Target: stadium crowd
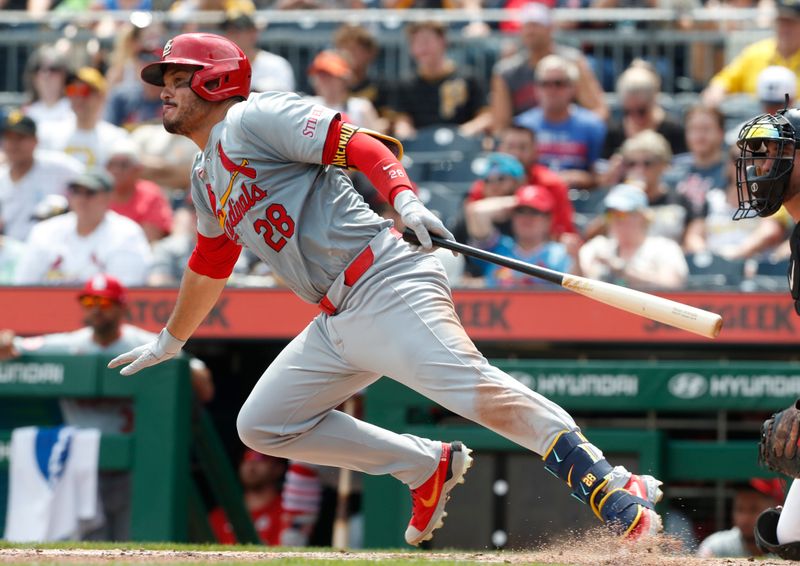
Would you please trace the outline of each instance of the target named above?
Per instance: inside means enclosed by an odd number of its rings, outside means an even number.
[[[743,120],[763,110],[773,111],[796,96],[800,51],[800,7],[785,0],[776,0],[773,37],[752,44],[680,103],[662,89],[662,59],[633,58],[612,77],[605,62],[555,40],[556,23],[550,6],[540,3],[509,3],[515,18],[497,25],[450,26],[437,20],[410,20],[404,28],[411,73],[390,79],[378,69],[381,41],[368,25],[346,23],[329,30],[329,44],[303,68],[261,48],[266,33],[256,10],[323,7],[305,1],[264,6],[241,0],[220,6],[178,1],[168,8],[173,14],[225,8],[223,20],[215,24],[171,26],[145,12],[131,12],[130,18],[97,24],[92,32],[112,39],[93,48],[62,40],[39,47],[25,60],[26,103],[4,109],[0,164],[0,284],[79,285],[96,272],[117,276],[125,285],[175,286],[194,243],[192,202],[188,199],[189,175],[195,149],[189,140],[166,133],[161,126],[159,89],[138,79],[141,66],[159,58],[164,41],[178,30],[201,29],[222,34],[237,42],[253,62],[253,91],[288,90],[340,111],[347,121],[401,138],[407,150],[404,162],[422,200],[439,214],[461,241],[536,264],[640,288],[679,289],[726,285],[747,290],[779,287],[773,278],[759,275],[781,273],[787,258],[791,220],[785,213],[740,224],[730,219],[738,204],[730,140]],[[488,78],[455,61],[448,38],[455,34],[501,33],[517,40],[498,54]],[[472,260],[442,258],[454,286],[543,288],[547,284]],[[278,286],[282,283],[244,253],[231,280],[232,285]],[[150,10],[150,1],[121,4],[5,4],[4,9],[51,10]],[[391,215],[363,175],[353,173],[356,187],[377,212]],[[418,4],[384,2],[385,7],[432,7]],[[611,7],[601,0],[586,7]]]

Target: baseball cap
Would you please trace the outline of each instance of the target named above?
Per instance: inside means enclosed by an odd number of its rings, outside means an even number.
[[[552,15],[549,7],[539,2],[530,2],[523,5],[520,10],[520,22],[524,24],[527,23],[534,23],[549,27],[552,23]]]
[[[346,80],[350,75],[350,67],[346,59],[334,51],[326,50],[317,54],[308,69],[308,74],[314,74],[319,72],[323,72]]]
[[[484,179],[494,176],[509,176],[518,179],[524,178],[525,172],[523,165],[518,159],[511,155],[506,153],[494,152],[487,155],[483,158],[483,162],[477,167],[479,176]]]
[[[613,187],[606,196],[603,202],[606,210],[614,210],[622,212],[632,212],[643,211],[648,208],[648,200],[646,195],[642,189],[634,185],[622,183]]]
[[[90,278],[84,286],[78,297],[79,299],[88,296],[103,297],[121,304],[125,304],[127,299],[127,294],[126,289],[118,279],[108,274],[97,274]]]
[[[555,205],[555,200],[550,192],[542,186],[536,185],[526,185],[519,188],[515,193],[516,203],[515,208],[531,208],[541,212],[548,213],[552,211]]]
[[[256,24],[253,18],[248,14],[236,11],[226,12],[225,20],[222,23],[222,29],[226,30],[235,29],[241,30],[256,29]]]
[[[785,99],[787,93],[791,99],[794,99],[797,93],[797,78],[795,73],[786,67],[780,66],[769,66],[759,73],[757,80],[757,84],[756,91],[758,100],[763,103],[783,103]]]
[[[113,181],[109,174],[103,170],[96,168],[92,168],[72,179],[68,184],[68,188],[77,187],[82,187],[90,190],[94,192],[110,192],[113,186]]]
[[[28,136],[36,136],[36,125],[35,121],[18,110],[15,110],[8,115],[5,119],[2,126],[2,133],[12,132]]]
[[[776,13],[777,17],[800,18],[800,0],[775,0]]]
[[[89,86],[93,90],[104,94],[107,91],[108,87],[106,79],[100,71],[92,67],[80,67],[70,81],[68,87],[69,91],[69,85],[75,85],[75,83],[83,83]]]

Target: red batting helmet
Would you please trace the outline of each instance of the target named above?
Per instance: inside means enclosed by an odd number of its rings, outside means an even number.
[[[235,43],[221,36],[207,33],[186,33],[169,40],[164,47],[160,61],[149,64],[142,69],[141,76],[145,82],[158,86],[164,86],[163,75],[168,64],[189,65],[199,67],[192,76],[191,88],[200,97],[209,101],[219,101],[238,96],[246,98],[250,94],[251,67],[246,55]]]

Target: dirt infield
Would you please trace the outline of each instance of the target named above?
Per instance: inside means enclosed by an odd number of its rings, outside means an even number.
[[[357,551],[339,552],[331,550],[308,551],[260,550],[162,550],[127,548],[88,549],[84,548],[0,548],[0,563],[19,564],[124,564],[155,563],[166,564],[203,562],[233,564],[280,563],[293,565],[323,563],[378,563],[411,565],[462,564],[468,565],[497,564],[556,564],[582,566],[753,566],[784,566],[789,563],[776,559],[733,559],[729,558],[705,559],[685,555],[676,550],[672,541],[662,538],[639,543],[624,543],[611,537],[597,537],[589,543],[585,539],[562,545],[530,551],[485,552],[469,551],[404,552],[400,551]]]

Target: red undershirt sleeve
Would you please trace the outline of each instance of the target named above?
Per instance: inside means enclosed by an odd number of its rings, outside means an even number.
[[[219,236],[211,238],[198,233],[195,247],[188,261],[188,267],[196,273],[216,279],[223,279],[229,277],[233,271],[234,266],[241,252],[242,247],[223,234]]]
[[[382,142],[366,133],[359,132],[354,127],[335,119],[329,128],[323,152],[323,163],[344,167],[354,168],[365,174],[380,194],[392,205],[398,192],[412,189],[412,184],[404,168],[392,152]]]

